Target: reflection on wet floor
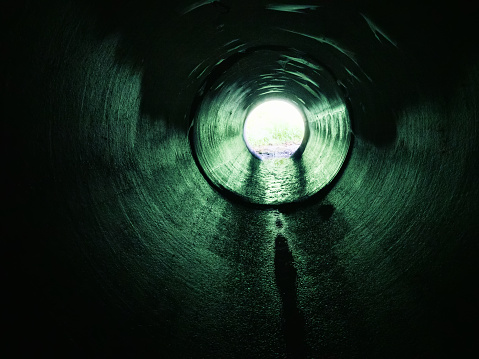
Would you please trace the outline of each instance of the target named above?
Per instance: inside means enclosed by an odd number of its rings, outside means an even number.
[[[278,234],[275,240],[275,257],[274,261],[276,282],[280,295],[282,303],[282,330],[286,344],[287,358],[306,358],[306,351],[304,339],[305,329],[305,323],[303,313],[298,309],[297,302],[297,271],[294,264],[294,259],[290,250],[287,240],[282,234]]]

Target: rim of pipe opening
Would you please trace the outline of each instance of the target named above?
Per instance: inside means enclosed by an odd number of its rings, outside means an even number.
[[[262,105],[271,102],[277,101],[284,102],[299,112],[303,127],[303,134],[301,142],[298,148],[289,156],[284,157],[282,158],[298,159],[302,156],[310,136],[310,132],[308,120],[303,107],[301,103],[286,95],[278,95],[274,96],[269,96],[261,98],[253,102],[248,106],[242,127],[243,131],[242,138],[248,150],[254,158],[262,161],[265,160],[269,160],[270,158],[263,157],[255,151],[253,147],[250,144],[245,133],[245,128],[252,112]],[[274,159],[274,157],[270,159]]]

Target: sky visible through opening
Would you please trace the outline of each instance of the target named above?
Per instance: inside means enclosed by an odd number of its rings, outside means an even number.
[[[304,136],[305,124],[303,116],[298,107],[290,101],[277,99],[265,101],[259,104],[249,113],[244,125],[244,139],[250,151],[262,159],[290,157],[300,146]]]

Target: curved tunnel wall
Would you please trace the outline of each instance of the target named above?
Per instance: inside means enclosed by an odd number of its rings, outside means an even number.
[[[221,61],[219,70],[214,68],[210,76],[200,88],[200,92],[193,102],[198,105],[193,107],[190,137],[193,155],[200,170],[211,185],[226,196],[230,195],[235,200],[267,206],[276,206],[298,202],[312,196],[329,184],[338,172],[347,155],[350,143],[351,126],[345,101],[335,80],[327,70],[298,53],[287,48],[260,47],[243,50],[236,58],[225,60],[230,63],[227,67]],[[298,152],[288,160],[262,161],[249,151],[244,139],[243,130],[248,111],[260,102],[277,98],[284,98],[294,102],[305,115],[306,136]]]
[[[12,300],[7,323],[16,323],[9,335],[17,351],[27,350],[27,341],[45,353],[159,355],[170,357],[448,357],[473,351],[477,322],[477,139],[478,57],[470,30],[474,17],[464,1],[448,9],[392,2],[391,7],[370,2],[353,5],[346,2],[305,7],[283,3],[226,1],[201,4],[184,1],[171,6],[141,2],[48,2],[40,6],[25,2],[11,11],[7,45],[12,54],[6,69],[7,116],[3,126],[8,178],[5,208],[8,293]],[[251,101],[264,91],[283,91],[287,87],[306,111],[333,116],[337,101],[344,102],[351,125],[351,143],[340,172],[322,188],[306,194],[286,186],[281,197],[294,192],[290,205],[252,200],[268,190],[259,171],[250,166],[252,156],[241,141],[241,119]],[[219,98],[207,96],[212,86],[233,97],[231,125],[216,119],[218,155],[206,154],[206,160],[219,161],[250,177],[247,190],[231,197],[225,182],[234,189],[239,177],[233,170],[216,185],[200,167],[191,137],[198,109]],[[281,49],[282,62],[251,61],[246,68],[231,71],[227,59],[266,45]],[[309,78],[304,66],[310,59],[334,79],[329,85]],[[290,178],[308,180],[316,165],[292,173]],[[314,161],[316,152],[310,143],[298,161]],[[249,74],[260,68],[259,81]],[[197,144],[209,152],[208,141]]]

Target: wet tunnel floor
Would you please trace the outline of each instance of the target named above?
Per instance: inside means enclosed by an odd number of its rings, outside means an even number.
[[[304,317],[297,304],[297,296],[296,292],[297,286],[297,271],[295,267],[294,260],[286,238],[282,234],[278,234],[275,240],[275,254],[274,263],[276,283],[280,294],[282,305],[282,333],[285,340],[287,355],[288,358],[306,358],[305,337],[305,324]],[[276,226],[282,226],[279,218]]]

